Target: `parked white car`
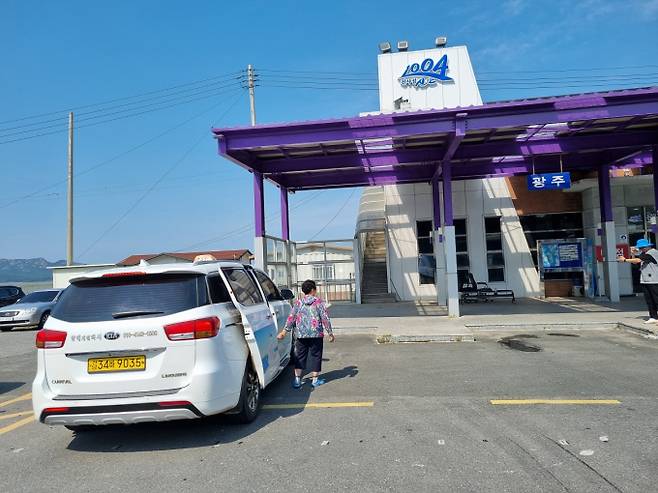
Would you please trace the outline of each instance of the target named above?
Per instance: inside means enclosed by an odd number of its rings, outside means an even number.
[[[64,426],[77,431],[94,425],[124,424],[197,418],[227,412],[236,414],[244,422],[251,422],[258,414],[262,390],[274,380],[288,364],[291,351],[291,336],[279,341],[275,335],[283,327],[290,310],[291,291],[278,289],[265,273],[250,266],[231,262],[202,262],[191,264],[149,265],[143,262],[139,267],[120,268],[86,274],[71,281],[36,338],[38,364],[32,392],[34,413],[41,423]]]

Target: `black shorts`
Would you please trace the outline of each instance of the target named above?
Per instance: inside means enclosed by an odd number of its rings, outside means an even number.
[[[294,365],[295,369],[305,370],[307,367],[307,360],[310,371],[315,372],[320,372],[321,368],[323,349],[323,337],[315,337],[313,338],[299,338],[295,340],[295,345],[294,352],[295,358]]]

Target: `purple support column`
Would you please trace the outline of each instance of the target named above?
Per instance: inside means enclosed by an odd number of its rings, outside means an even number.
[[[658,209],[658,145],[654,145],[652,149],[653,176],[654,192],[654,206]],[[655,230],[654,233],[658,233]]]
[[[610,171],[609,166],[601,165],[598,170],[598,177],[602,236],[601,238],[603,258],[604,258],[603,267],[605,293],[611,302],[620,302],[618,265],[616,257],[616,234],[612,206]]]
[[[288,192],[287,188],[281,187],[280,191],[281,223],[282,239],[287,241],[290,239],[289,226],[289,213]]]
[[[609,168],[606,166],[600,166],[598,172],[598,180],[599,190],[600,206],[601,222],[604,223],[613,220],[610,178]]]
[[[434,230],[439,230],[441,227],[441,209],[439,187],[439,182],[438,177],[432,180],[432,186],[433,208],[433,214]]]
[[[254,202],[255,224],[255,237],[263,237],[265,233],[265,224],[264,201],[264,185],[262,173],[254,172]]]
[[[443,198],[444,206],[444,224],[447,226],[452,226],[453,224],[452,190],[451,181],[452,176],[451,163],[444,163],[442,170]]]

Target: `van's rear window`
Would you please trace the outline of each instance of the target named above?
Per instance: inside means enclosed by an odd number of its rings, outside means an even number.
[[[194,308],[208,303],[207,290],[204,276],[192,274],[154,274],[125,277],[117,277],[83,280],[72,283],[62,294],[51,313],[54,318],[68,322],[88,322],[163,316]]]

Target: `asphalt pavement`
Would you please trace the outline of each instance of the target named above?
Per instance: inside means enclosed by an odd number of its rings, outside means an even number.
[[[39,492],[44,491],[227,491],[507,491],[511,492],[596,491],[650,492],[658,482],[658,342],[617,330],[584,330],[576,332],[477,333],[477,342],[442,344],[377,344],[372,335],[341,336],[334,345],[326,345],[324,369],[328,384],[313,391],[307,383],[301,391],[290,389],[290,374],[284,375],[265,391],[265,407],[257,421],[244,427],[222,418],[183,422],[107,428],[77,435],[62,427],[50,427],[33,422],[27,395],[35,367],[32,331],[0,333],[0,479],[3,491]],[[497,342],[505,337],[515,342],[506,345]]]

